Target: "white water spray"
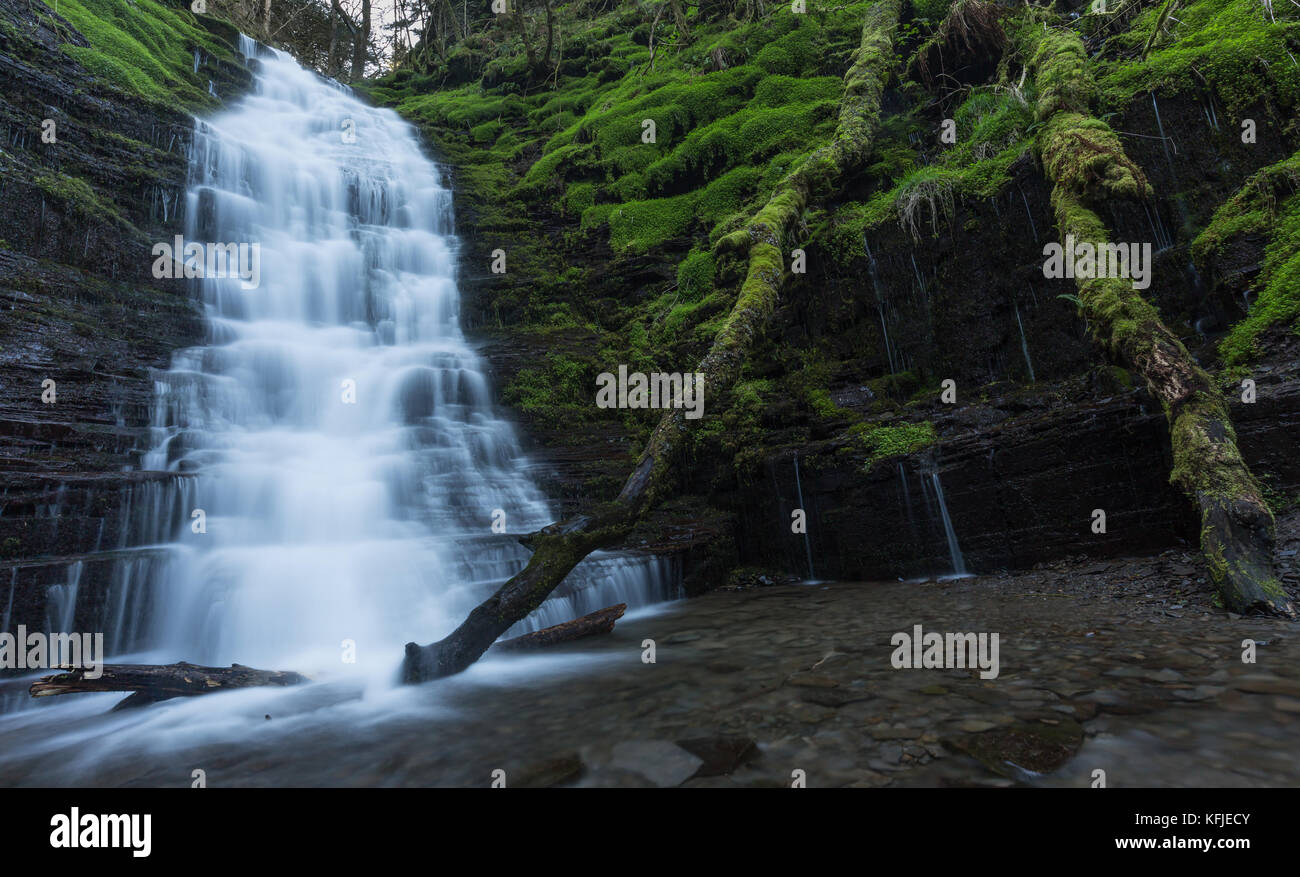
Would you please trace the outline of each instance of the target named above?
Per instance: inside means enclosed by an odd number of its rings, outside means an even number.
[[[342,643],[353,642],[360,666],[385,677],[396,672],[404,642],[439,639],[528,560],[516,537],[555,520],[554,511],[526,473],[526,462],[509,425],[494,413],[484,369],[459,328],[451,197],[434,165],[420,153],[413,129],[393,112],[368,107],[343,87],[301,68],[290,56],[242,39],[241,50],[257,59],[256,92],[222,115],[197,124],[191,157],[186,242],[259,245],[261,282],[251,290],[236,277],[196,280],[208,316],[209,345],[179,352],[158,382],[152,446],[144,468],[194,474],[154,483],[155,497],[137,493],[132,501],[160,524],[157,542],[173,539],[166,564],[136,564],[160,578],[149,602],[131,598],[131,569],[119,576],[117,606],[151,605],[145,643],[171,660],[260,666],[330,674],[346,671]],[[619,601],[639,606],[671,596],[667,564],[647,558],[601,553],[579,567],[551,600],[513,632],[557,622]],[[111,631],[132,630],[133,620],[110,619]],[[507,533],[492,532],[493,519],[504,522]]]

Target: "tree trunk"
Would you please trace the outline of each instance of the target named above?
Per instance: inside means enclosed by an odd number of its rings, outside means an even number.
[[[29,692],[33,698],[73,693],[123,691],[137,692],[152,701],[182,696],[195,696],[234,688],[299,685],[309,680],[296,672],[266,671],[235,664],[228,668],[205,667],[181,662],[173,665],[103,665],[99,678],[89,679],[84,668],[42,677],[30,686]]]
[[[451,4],[451,0],[444,0],[444,7],[450,21],[453,35],[455,41],[459,42],[463,40],[464,36],[460,23],[455,15],[454,10]]]
[[[691,40],[691,35],[689,29],[688,24],[679,0],[667,0],[670,4],[675,24],[678,30],[680,42],[684,45],[688,44]]]
[[[810,188],[835,182],[840,175],[858,168],[869,153],[879,122],[880,100],[888,77],[901,0],[881,0],[867,11],[860,46],[846,75],[838,128],[830,144],[814,152],[786,179],[748,228],[754,233],[731,245],[737,249],[750,240],[748,273],[732,310],[697,369],[714,399],[720,398],[739,375],[753,341],[774,311],[783,272],[781,239],[798,215]],[[470,613],[466,620],[443,640],[424,646],[408,642],[402,673],[405,682],[414,683],[459,673],[474,663],[504,631],[536,608],[583,558],[595,550],[624,539],[644,510],[656,504],[671,488],[672,466],[694,421],[685,419],[685,409],[673,408],[665,411],[617,499],[593,514],[554,524],[521,541],[534,551],[526,567]]]
[[[331,0],[330,13],[330,39],[326,67],[326,75],[332,77],[336,76],[338,72],[338,54],[337,56],[339,30],[343,16],[337,0]]]
[[[528,37],[526,23],[522,13],[516,5],[512,15],[512,20],[518,32],[525,51],[528,68],[530,72],[537,68],[537,59],[535,51]],[[523,0],[514,0],[516,4]]]
[[[547,34],[544,52],[541,61],[542,68],[549,67],[554,41],[554,12],[552,6],[551,0],[543,0],[545,9]],[[543,68],[543,79],[545,73]]]
[[[533,632],[495,644],[492,648],[493,652],[524,650],[545,647],[601,634],[613,632],[617,620],[625,613],[627,606],[624,602],[583,616],[579,618]]]
[[[1154,397],[1160,400],[1170,426],[1173,456],[1172,482],[1196,503],[1201,519],[1201,548],[1224,607],[1237,612],[1257,612],[1294,616],[1294,608],[1273,573],[1274,520],[1259,486],[1239,453],[1226,401],[1212,379],[1161,320],[1157,310],[1124,278],[1078,278],[1079,300],[1098,340],[1117,358],[1142,375]],[[1150,188],[1140,168],[1127,158],[1115,133],[1089,111],[1096,87],[1088,71],[1086,51],[1078,35],[1064,27],[1043,32],[1030,25],[1022,49],[1036,70],[1039,93],[1036,116],[1044,125],[1037,145],[1053,188],[1051,199],[1061,237],[1098,246],[1108,243],[1109,231],[1091,205],[1109,196],[1146,197]]]
[[[363,79],[371,27],[371,5],[370,0],[362,0],[361,24],[356,33],[353,50],[351,77],[352,81],[358,81]]]
[[[264,5],[263,26],[268,38],[271,34],[271,22],[272,0],[264,0]]]

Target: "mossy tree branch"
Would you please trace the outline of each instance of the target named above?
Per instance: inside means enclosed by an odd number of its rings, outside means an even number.
[[[779,184],[773,196],[745,229],[744,249],[748,257],[748,272],[732,309],[697,370],[715,400],[735,382],[754,341],[773,312],[784,273],[781,241],[788,227],[801,212],[811,194],[823,191],[846,173],[861,166],[869,153],[879,118],[881,98],[893,59],[893,43],[902,0],[881,0],[867,11],[861,44],[845,77],[837,130],[831,143],[817,150]],[[664,413],[616,500],[596,512],[551,525],[523,540],[534,552],[526,567],[474,610],[460,626],[443,640],[424,646],[408,642],[402,670],[403,681],[413,683],[459,673],[474,663],[508,628],[537,608],[579,562],[594,550],[615,544],[628,534],[643,512],[671,492],[673,464],[691,427],[683,408],[671,408]]]
[[[1201,517],[1201,547],[1223,604],[1234,611],[1294,615],[1294,608],[1273,573],[1272,556],[1276,527],[1259,485],[1238,451],[1226,401],[1209,375],[1163,323],[1157,310],[1124,278],[1078,278],[1079,299],[1098,340],[1116,357],[1140,373],[1164,410],[1170,426],[1174,465],[1170,480],[1196,503]],[[1106,124],[1089,114],[1094,88],[1082,42],[1075,32],[1062,28],[1039,31],[1032,25],[1023,30],[1021,47],[1036,71],[1040,94],[1035,115],[1044,124],[1037,145],[1053,189],[1051,199],[1061,237],[1100,248],[1110,241],[1108,229],[1091,206],[1111,196],[1146,197],[1151,190],[1140,168],[1125,155],[1117,136]]]

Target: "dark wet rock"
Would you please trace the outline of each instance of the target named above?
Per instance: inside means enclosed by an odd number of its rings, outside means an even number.
[[[797,673],[790,676],[786,681],[787,685],[798,687],[827,688],[832,688],[838,685],[838,681],[828,676],[809,673]]]
[[[508,770],[506,779],[508,787],[523,788],[545,788],[576,780],[583,773],[584,765],[577,753],[571,753],[529,764],[518,770]]]
[[[639,740],[619,743],[613,747],[608,768],[639,774],[652,784],[661,787],[678,786],[693,776],[704,763],[703,759],[691,753],[674,743],[664,740]]]
[[[1255,694],[1269,694],[1296,697],[1300,697],[1300,680],[1283,679],[1270,676],[1249,676],[1238,678],[1232,683],[1232,687],[1239,691]]]
[[[708,777],[729,774],[738,767],[758,757],[759,751],[755,741],[747,737],[719,735],[678,741],[677,745],[689,753],[701,759],[702,763],[697,772],[695,777]]]
[[[1083,741],[1083,728],[1076,723],[1067,720],[1057,725],[1039,723],[1019,723],[981,733],[950,738],[944,745],[972,756],[994,772],[1015,778],[1022,778],[1024,771],[1040,774],[1049,773],[1062,767],[1077,753]]]
[[[837,688],[809,688],[800,692],[800,698],[803,702],[829,707],[841,707],[849,704],[869,700],[874,696],[867,690],[844,687]]]

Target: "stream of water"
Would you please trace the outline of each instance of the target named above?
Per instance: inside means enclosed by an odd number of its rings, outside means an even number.
[[[243,39],[242,48],[257,73],[254,91],[214,119],[196,121],[187,198],[185,243],[258,245],[259,277],[206,277],[193,280],[207,316],[207,344],[175,353],[170,370],[157,375],[151,445],[142,468],[175,473],[139,486],[130,498],[131,536],[102,613],[110,657],[153,663],[244,664],[391,689],[406,641],[430,642],[447,634],[529,558],[517,538],[557,519],[556,510],[537,487],[512,427],[495,413],[485,366],[460,331],[452,199],[435,164],[422,155],[414,129],[391,111],[371,108],[342,86],[301,68],[290,56]],[[639,608],[674,597],[675,572],[663,558],[599,552],[578,567],[550,600],[506,635],[553,624],[621,601]],[[51,628],[67,629],[78,587],[71,572]]]

